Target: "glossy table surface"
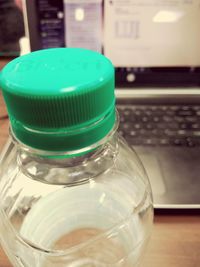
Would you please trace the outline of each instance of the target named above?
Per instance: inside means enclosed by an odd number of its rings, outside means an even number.
[[[141,267],[200,267],[200,215],[187,215],[182,212],[178,216],[178,214],[169,215],[166,211],[165,215],[157,214],[155,215],[154,226],[151,239]],[[7,138],[8,134],[8,119],[0,119],[0,151]],[[0,267],[10,267],[12,266],[1,248],[0,249]],[[6,115],[6,111],[2,96],[0,91],[0,118]],[[0,70],[6,62],[6,60],[0,60]]]

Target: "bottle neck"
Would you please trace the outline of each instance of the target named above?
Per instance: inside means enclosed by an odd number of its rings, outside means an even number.
[[[116,155],[118,151],[118,136],[116,133],[117,126],[116,124],[111,133],[102,140],[96,144],[92,146],[88,147],[83,150],[79,150],[71,152],[62,153],[58,152],[51,152],[36,150],[21,144],[14,139],[13,139],[15,143],[18,147],[17,151],[17,155],[19,167],[24,174],[29,177],[35,180],[46,183],[53,184],[63,184],[67,185],[75,183],[81,183],[89,179],[93,178],[106,171],[113,166]]]
[[[37,157],[39,157],[57,159],[69,158],[80,157],[91,152],[96,150],[110,140],[116,132],[118,128],[119,124],[119,116],[117,112],[115,122],[113,126],[107,135],[106,135],[101,139],[99,141],[92,144],[88,146],[86,146],[80,149],[68,151],[58,150],[60,151],[37,149],[29,146],[24,143],[21,142],[14,133],[12,127],[10,129],[10,134],[12,138],[14,144],[22,150],[29,154],[34,155]]]
[[[116,113],[115,108],[114,106],[110,109],[104,114],[95,120],[90,121],[75,125],[73,127],[66,124],[59,127],[58,126],[51,128],[44,128],[46,127],[38,128],[27,125],[11,116],[10,115],[11,129],[12,133],[18,141],[24,144],[29,147],[32,147],[38,150],[38,153],[46,154],[45,151],[55,151],[53,152],[62,151],[63,154],[65,150],[68,151],[68,154],[77,153],[76,149],[77,150],[84,151],[89,147],[93,147],[108,135],[110,135],[116,123]]]

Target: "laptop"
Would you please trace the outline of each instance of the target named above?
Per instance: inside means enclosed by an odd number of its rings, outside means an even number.
[[[200,0],[169,1],[137,0],[122,1],[118,0],[62,0],[58,1],[44,0],[25,0],[24,5],[24,13],[26,33],[30,42],[30,51],[51,47],[82,47],[94,50],[104,54],[111,59],[116,69],[116,87],[117,105],[120,116],[120,133],[137,152],[144,165],[152,186],[155,209],[200,209],[200,195],[199,191],[200,185]]]

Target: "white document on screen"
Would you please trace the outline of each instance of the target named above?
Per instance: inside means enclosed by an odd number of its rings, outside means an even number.
[[[104,52],[106,56],[110,58],[116,67],[134,67],[191,66],[195,67],[200,65],[200,0],[105,0],[104,11],[105,20],[104,23]]]
[[[102,14],[102,0],[64,0],[65,24],[65,43],[67,47],[79,47],[89,49],[96,51],[101,52],[102,48],[102,19],[103,21]]]

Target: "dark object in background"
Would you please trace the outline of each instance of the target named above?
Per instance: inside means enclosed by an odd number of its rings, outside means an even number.
[[[60,0],[54,1],[56,0],[28,0],[24,3],[26,3],[26,10],[29,15],[27,19],[27,22],[29,30],[30,45],[31,51],[56,47],[65,47],[65,40],[64,17],[64,1]]]
[[[0,57],[5,56],[18,56],[20,52],[19,41],[19,39],[25,35],[24,31],[24,27],[23,16],[22,11],[15,5],[14,1],[10,0],[0,0]]]

